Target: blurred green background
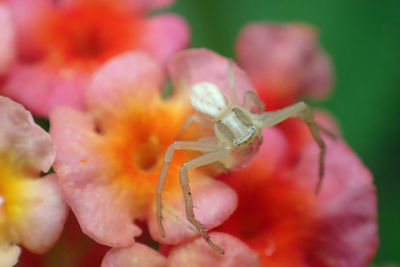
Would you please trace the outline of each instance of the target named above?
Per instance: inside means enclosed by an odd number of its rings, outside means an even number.
[[[331,98],[326,101],[312,104],[328,109],[337,116],[342,128],[344,138],[358,154],[374,175],[378,193],[380,239],[381,244],[375,262],[380,263],[400,263],[400,181],[399,177],[400,153],[400,27],[400,1],[396,0],[371,1],[361,0],[291,0],[181,0],[169,9],[182,15],[189,21],[192,32],[192,47],[207,47],[227,57],[233,57],[234,42],[239,31],[246,23],[257,21],[303,21],[313,24],[319,31],[321,43],[333,59],[336,75],[335,89]]]

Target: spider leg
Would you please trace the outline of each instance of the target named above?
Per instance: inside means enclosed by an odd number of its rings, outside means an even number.
[[[195,122],[209,129],[213,129],[213,123],[210,121],[200,116],[195,114],[188,117],[183,124],[182,128],[181,129],[178,133],[175,139],[179,139],[184,133],[191,124]]]
[[[319,166],[319,178],[315,191],[316,194],[318,194],[321,187],[322,181],[324,174],[324,167],[326,151],[326,146],[319,132],[319,126],[314,120],[314,118],[312,110],[308,105],[307,108],[299,114],[299,117],[307,124],[312,135],[315,141],[318,145],[320,149]]]
[[[251,108],[251,104],[250,100],[256,105],[259,107],[259,113],[264,112],[265,108],[265,103],[262,101],[261,100],[255,92],[251,91],[246,91],[243,98],[243,106],[246,110],[250,110]]]
[[[320,131],[326,134],[327,135],[331,138],[335,140],[337,139],[337,138],[336,134],[331,131],[325,127],[319,124],[317,124],[318,126],[319,131]]]
[[[211,163],[216,162],[229,156],[231,151],[227,149],[219,149],[202,155],[191,160],[187,162],[181,167],[180,174],[180,181],[185,201],[186,214],[187,218],[197,230],[204,239],[213,250],[219,253],[224,254],[224,250],[214,243],[212,241],[202,225],[195,217],[194,213],[193,202],[190,188],[188,175],[188,171],[199,167],[207,165]]]
[[[277,124],[289,118],[294,117],[298,117],[302,119],[308,126],[311,133],[313,137],[320,149],[319,164],[319,179],[316,188],[315,193],[317,194],[319,191],[321,186],[324,173],[326,146],[318,130],[323,129],[323,128],[317,124],[314,120],[312,109],[305,103],[301,101],[285,108],[276,111],[266,112],[254,116],[254,122],[257,127],[261,129],[264,128],[268,128]]]
[[[230,99],[233,106],[239,105],[238,104],[238,99],[237,90],[235,85],[234,70],[234,63],[231,59],[229,62],[228,73],[228,78],[230,93]]]
[[[190,150],[204,152],[213,151],[219,148],[217,143],[200,141],[176,141],[168,147],[166,151],[164,156],[164,160],[158,181],[156,192],[156,214],[158,226],[160,232],[163,237],[165,237],[165,231],[162,222],[162,193],[169,168],[172,161],[174,150]]]

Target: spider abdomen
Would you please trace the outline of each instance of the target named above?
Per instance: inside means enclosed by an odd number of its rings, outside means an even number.
[[[195,110],[211,118],[212,120],[217,121],[227,113],[230,109],[230,102],[222,91],[215,85],[211,83],[205,82],[201,82],[194,85],[191,90],[190,100],[192,105]]]

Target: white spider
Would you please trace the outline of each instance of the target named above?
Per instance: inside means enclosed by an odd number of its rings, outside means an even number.
[[[241,167],[255,156],[263,140],[261,130],[275,125],[291,117],[299,117],[307,124],[313,137],[320,148],[319,169],[319,179],[316,189],[316,194],[319,190],[324,172],[324,163],[326,148],[325,144],[319,133],[319,129],[331,135],[327,130],[315,123],[311,108],[302,101],[276,111],[264,112],[265,105],[254,92],[250,91],[245,92],[242,107],[237,104],[237,93],[234,85],[233,67],[231,63],[228,72],[231,97],[230,101],[223,91],[214,84],[205,81],[192,85],[190,99],[192,105],[197,114],[189,117],[184,124],[180,133],[184,132],[192,122],[196,122],[207,127],[211,126],[214,130],[214,135],[194,141],[176,141],[167,148],[158,182],[156,193],[156,213],[159,231],[164,238],[165,232],[162,222],[162,201],[161,196],[169,167],[175,150],[190,150],[202,152],[203,154],[183,164],[180,170],[180,182],[185,202],[186,216],[212,249],[224,255],[224,250],[217,245],[213,243],[203,226],[195,217],[191,192],[189,184],[188,171],[206,165],[217,162],[221,163],[228,169]],[[251,101],[259,107],[260,113],[251,113]]]

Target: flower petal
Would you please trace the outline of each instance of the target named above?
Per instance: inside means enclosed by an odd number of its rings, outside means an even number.
[[[104,115],[103,113],[109,114],[114,112],[114,110],[122,105],[126,99],[132,97],[136,93],[142,91],[147,93],[151,90],[157,90],[161,91],[163,79],[163,74],[159,65],[145,53],[139,52],[129,52],[120,55],[108,61],[94,73],[93,78],[86,93],[86,101],[89,108],[96,117]]]
[[[5,73],[9,67],[15,56],[15,46],[14,42],[15,34],[14,24],[13,24],[9,8],[5,3],[0,3],[0,21],[1,33],[2,39],[0,43],[0,75]]]
[[[95,148],[100,136],[94,132],[94,122],[90,117],[72,109],[62,108],[57,108],[50,115],[51,127],[50,131],[57,148],[57,155],[54,168],[60,179],[60,186],[67,201],[81,225],[82,231],[101,244],[117,247],[130,245],[134,243],[134,236],[140,235],[141,231],[133,222],[133,216],[130,212],[131,199],[128,190],[117,183],[112,183],[107,175],[108,171],[104,169],[104,160]]]
[[[23,197],[23,205],[26,206],[26,213],[23,214],[20,220],[13,222],[13,227],[18,237],[18,242],[31,251],[35,253],[43,253],[50,249],[58,239],[63,228],[67,215],[68,209],[62,197],[58,186],[56,174],[51,174],[39,179],[25,181],[23,190],[25,193]]]
[[[19,246],[15,245],[12,245],[8,246],[0,246],[0,266],[5,267],[11,267],[15,265],[18,261],[19,256],[21,252],[21,250]]]
[[[219,225],[229,217],[235,209],[237,205],[237,197],[235,193],[231,188],[220,182],[207,178],[198,176],[192,177],[190,185],[191,186],[194,205],[194,212],[197,220],[201,222],[207,230],[211,229]],[[173,193],[165,192],[163,200],[163,223],[166,234],[166,238],[161,237],[155,216],[155,211],[150,212],[149,223],[149,229],[153,239],[163,243],[176,244],[197,234],[197,232],[186,218],[184,202],[181,192],[177,191]]]
[[[37,0],[33,1],[29,0],[8,0],[13,16],[16,26],[16,37],[18,54],[21,58],[29,60],[34,60],[41,56],[43,52],[40,44],[38,39],[35,35],[37,31],[37,26],[36,22],[39,20],[40,16],[50,8],[54,6],[54,0]]]
[[[332,69],[331,64],[326,54],[317,46],[316,34],[313,28],[304,24],[298,24],[253,23],[246,26],[239,35],[236,49],[239,63],[249,75],[254,83],[261,97],[267,104],[267,109],[274,109],[281,108],[293,103],[305,95],[316,97],[323,97],[330,91],[332,82]]]
[[[5,95],[23,104],[36,115],[47,117],[51,109],[56,106],[63,105],[70,106],[79,109],[83,109],[83,101],[82,96],[89,76],[83,73],[79,73],[52,69],[51,67],[44,64],[36,64],[32,65],[16,64],[10,71],[7,81],[4,88],[0,89],[1,94]]]
[[[298,118],[291,118],[279,124],[279,127],[287,138],[289,146],[289,152],[293,158],[299,158],[299,154],[303,151],[304,147],[308,145],[310,142],[315,143],[315,142],[307,125],[305,122]],[[338,138],[341,136],[339,124],[336,120],[332,114],[325,110],[321,109],[314,109],[314,118],[316,122]],[[327,134],[322,131],[319,132],[323,135]]]
[[[252,267],[261,266],[257,253],[256,253],[238,239],[228,234],[214,232],[210,234],[213,241],[224,249],[225,255],[219,254],[212,250],[202,238],[198,238],[191,242],[180,246],[172,250],[169,259],[170,264],[175,267],[192,266],[207,266],[212,267],[223,266],[227,267],[252,266]]]
[[[310,258],[318,262],[330,262],[336,266],[366,266],[374,256],[378,244],[377,225],[377,207],[375,187],[372,182],[372,175],[347,145],[340,141],[328,141],[325,175],[320,193],[317,198],[315,214],[319,227],[313,241],[313,247]],[[297,177],[296,181],[304,190],[308,190],[310,194],[315,187],[317,176],[318,147],[310,144],[304,152],[297,168],[294,173]]]
[[[245,168],[231,171],[231,174],[222,174],[218,177],[229,184],[236,184],[240,187],[243,187],[247,180],[245,177],[249,177],[249,170],[254,173],[263,173],[263,175],[259,177],[254,176],[252,179],[258,179],[256,178],[264,179],[270,175],[272,175],[277,172],[280,172],[287,162],[288,144],[284,135],[280,129],[276,127],[271,127],[273,128],[264,129],[262,133],[263,135],[263,142],[260,147],[258,152]],[[247,185],[251,188],[253,185],[250,183]],[[254,181],[253,184],[257,182]]]
[[[142,244],[137,243],[132,246],[124,248],[114,248],[108,251],[103,260],[101,267],[118,267],[122,266],[127,267],[134,267],[138,266],[145,267],[166,267],[168,266],[166,258],[154,250]]]
[[[33,170],[37,172],[41,170],[47,172],[54,161],[55,155],[55,150],[51,139],[47,132],[35,124],[31,114],[19,104],[5,97],[0,96],[0,151],[13,151],[13,156],[16,157],[17,162],[26,165],[23,167],[31,171]]]
[[[146,20],[145,28],[139,44],[138,48],[148,52],[162,63],[165,64],[169,61],[172,55],[181,50],[187,47],[190,38],[189,27],[186,21],[181,16],[170,14],[164,14],[155,16]]]
[[[327,97],[331,89],[331,85],[333,82],[333,73],[332,66],[330,58],[327,53],[322,51],[318,51],[311,60],[310,65],[305,74],[304,94],[312,98],[318,99]]]
[[[175,90],[185,95],[190,93],[191,86],[196,83],[205,81],[215,84],[225,92],[228,96],[230,95],[229,84],[229,67],[230,61],[226,58],[221,56],[216,53],[206,49],[188,49],[177,54],[171,61],[168,68]],[[243,96],[246,91],[255,91],[245,72],[235,65],[234,66],[234,75],[235,86],[238,92],[238,102],[242,103]]]

